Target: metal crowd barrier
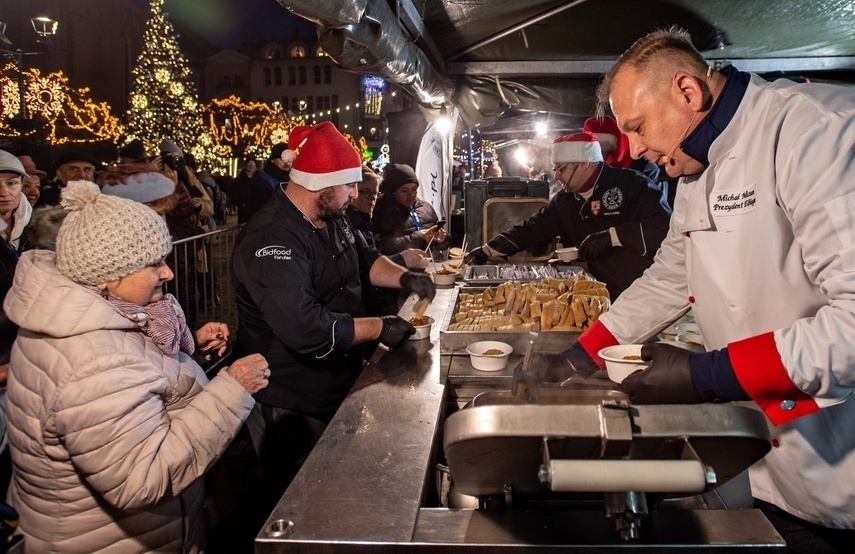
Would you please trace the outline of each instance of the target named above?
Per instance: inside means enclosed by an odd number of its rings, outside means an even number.
[[[175,278],[167,284],[167,291],[175,296],[184,310],[190,328],[194,330],[208,321],[216,321],[229,324],[232,343],[237,332],[238,317],[232,283],[232,265],[231,258],[235,240],[241,227],[240,225],[228,225],[214,231],[179,240],[173,242],[173,250],[166,259],[167,265],[174,271]],[[212,358],[206,370],[209,371],[229,356],[230,351],[221,359]]]

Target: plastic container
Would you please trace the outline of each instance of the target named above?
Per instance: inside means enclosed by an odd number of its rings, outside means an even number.
[[[432,325],[434,321],[432,317],[426,316],[421,316],[427,323],[423,325],[414,326],[416,333],[407,339],[414,341],[429,338],[431,330]]]
[[[674,326],[678,334],[694,335],[699,335],[700,333],[698,325],[694,322],[685,321],[687,322],[680,323]]]
[[[570,247],[566,248],[561,248],[555,250],[556,257],[561,261],[567,262],[575,260],[579,258],[579,249],[576,247]]]
[[[606,367],[609,379],[617,383],[621,383],[625,378],[635,371],[647,369],[649,362],[641,360],[641,344],[629,344],[627,345],[617,345],[605,348],[599,351],[598,356],[606,361]],[[625,359],[628,357],[632,357],[637,359]]]
[[[457,278],[457,272],[453,271],[449,272],[444,268],[441,270],[433,271],[432,275],[435,285],[440,286],[447,286],[454,285]],[[440,273],[442,272],[448,272],[446,273]]]
[[[470,362],[475,369],[483,371],[499,371],[507,366],[509,356],[513,351],[513,347],[509,344],[497,341],[479,341],[469,345],[466,350],[470,357]],[[500,350],[503,354],[489,355],[484,355],[484,352],[493,349]]]

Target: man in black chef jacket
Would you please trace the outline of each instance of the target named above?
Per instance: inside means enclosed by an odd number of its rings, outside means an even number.
[[[283,182],[274,188],[273,199],[260,209],[241,232],[234,247],[233,266],[239,321],[235,350],[238,356],[254,353],[264,354],[270,365],[269,387],[256,396],[257,406],[246,425],[261,459],[269,510],[275,504],[308,455],[361,371],[363,343],[377,339],[388,347],[396,347],[415,332],[411,324],[397,316],[366,317],[361,297],[363,278],[380,287],[401,288],[432,299],[436,291],[428,275],[408,272],[369,246],[343,215],[356,195],[362,174],[360,154],[329,121],[313,127],[296,127],[290,135],[290,145],[299,149],[287,185]]]
[[[605,282],[612,298],[616,298],[653,263],[654,256],[667,233],[671,211],[662,193],[648,177],[634,170],[613,167],[604,162],[600,145],[594,134],[584,131],[560,137],[553,142],[551,158],[554,177],[564,188],[533,216],[496,236],[469,254],[466,263],[483,263],[492,258],[506,257],[558,236],[564,246],[578,246],[591,274],[599,280]]]

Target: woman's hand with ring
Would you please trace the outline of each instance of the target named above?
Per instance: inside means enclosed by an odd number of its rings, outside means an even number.
[[[216,350],[218,355],[222,356],[227,348],[229,336],[229,329],[227,324],[219,322],[208,322],[198,329],[195,333],[195,340],[197,348],[204,352]]]
[[[235,361],[226,371],[246,389],[250,394],[254,394],[266,387],[268,384],[267,378],[270,374],[268,364],[265,358],[260,354],[251,354]]]

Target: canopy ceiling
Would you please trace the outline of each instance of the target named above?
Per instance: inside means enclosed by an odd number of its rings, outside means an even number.
[[[855,83],[855,2],[848,0],[789,1],[785,0],[405,0],[349,0],[322,2],[315,0],[277,0],[297,14],[317,23],[320,43],[342,69],[381,76],[404,87],[422,102],[437,106],[451,103],[458,107],[465,122],[473,126],[490,125],[506,112],[558,112],[584,118],[594,110],[594,89],[599,78],[636,39],[653,30],[676,24],[688,29],[702,54],[719,64],[731,63],[744,70]]]

